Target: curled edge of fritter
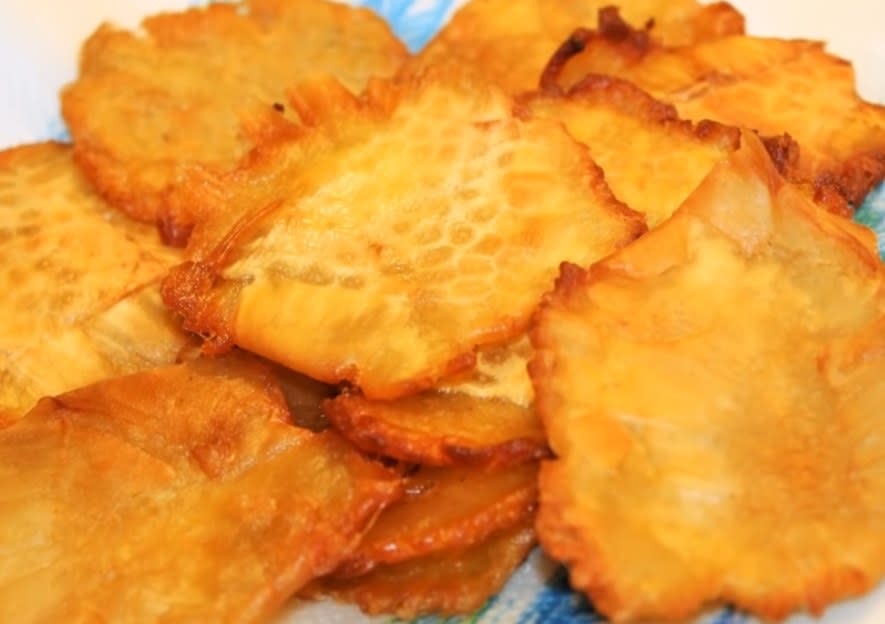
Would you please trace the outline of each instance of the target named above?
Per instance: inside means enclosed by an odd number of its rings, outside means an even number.
[[[437,468],[420,466],[403,478],[404,496],[385,509],[357,547],[331,575],[335,578],[348,578],[363,575],[379,566],[399,563],[420,558],[442,551],[472,546],[488,538],[493,533],[534,518],[538,499],[538,462],[534,461],[492,470],[466,466]]]
[[[574,512],[575,499],[581,495],[559,459],[543,462],[540,477],[541,500],[537,524],[540,540],[548,554],[569,566],[571,583],[576,590],[585,592],[603,612],[617,622],[648,621],[683,621],[708,605],[725,602],[767,618],[780,619],[799,609],[808,609],[818,615],[834,602],[859,595],[871,589],[880,578],[850,561],[800,580],[777,593],[766,586],[754,592],[743,592],[728,581],[727,568],[724,579],[688,577],[673,585],[664,598],[650,591],[650,602],[637,606],[631,600],[631,594],[620,591],[616,584],[617,568],[608,563],[597,545],[604,538],[598,527],[583,524]],[[623,263],[617,255],[588,269],[564,262],[553,289],[547,296],[531,333],[536,355],[529,368],[537,393],[537,406],[545,422],[550,423],[567,398],[543,389],[543,379],[552,376],[557,367],[556,358],[550,350],[549,338],[540,321],[544,308],[557,305],[569,308],[568,297],[612,272],[632,270],[641,276],[643,270],[665,271],[666,264],[656,267],[651,255],[646,257],[647,267]],[[868,270],[882,273],[875,238],[870,229],[826,213],[790,188],[792,207],[804,214],[824,236],[831,236]],[[752,169],[771,190],[786,186],[765,155],[766,151],[754,134],[742,138],[746,145],[732,159],[741,172],[737,175],[747,175],[746,169]],[[595,425],[594,433],[610,440],[611,455],[608,461],[614,461],[625,449],[619,442],[625,440],[624,435],[609,424],[601,422]],[[867,340],[884,326],[880,319],[862,333]],[[573,435],[567,431],[560,439],[561,444]],[[852,354],[852,364],[858,364],[858,354]],[[877,552],[883,552],[884,546],[876,545]],[[679,555],[675,552],[674,557],[677,567]],[[882,353],[874,344],[872,349]]]
[[[549,452],[540,422],[532,407],[524,407],[503,399],[474,397],[467,394],[431,391],[393,401],[374,401],[357,394],[345,393],[324,402],[323,409],[328,418],[349,441],[365,452],[404,461],[433,466],[471,465],[491,468],[511,465],[548,456]]]
[[[535,532],[529,521],[495,533],[482,542],[463,549],[453,549],[396,564],[380,566],[365,576],[342,579],[327,577],[314,582],[301,593],[303,597],[313,599],[327,596],[341,602],[355,603],[364,613],[371,615],[392,614],[402,619],[410,620],[423,615],[464,615],[477,611],[502,588],[530,553],[536,542]]]

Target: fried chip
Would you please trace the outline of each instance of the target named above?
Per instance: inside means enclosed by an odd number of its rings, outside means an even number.
[[[885,572],[884,446],[880,434],[885,396],[885,271],[870,230],[820,209],[777,175],[759,141],[749,132],[730,161],[717,167],[673,218],[629,247],[587,270],[567,267],[540,313],[532,337],[537,354],[530,367],[540,412],[557,459],[542,466],[538,532],[546,551],[569,566],[573,587],[587,592],[594,604],[614,621],[681,621],[712,602],[728,602],[767,619],[779,619],[799,608],[820,613],[830,602],[871,589]]]
[[[540,420],[533,409],[515,404],[505,399],[482,399],[467,394],[429,391],[420,394],[391,401],[371,401],[359,395],[341,395],[325,404],[325,413],[336,428],[356,446],[365,452],[403,461],[435,466],[465,465],[504,466],[547,456],[548,452],[545,435]]]
[[[545,65],[555,49],[575,28],[596,25],[599,12],[609,3],[593,0],[528,0],[515,3],[508,0],[473,0],[455,14],[453,18],[417,57],[406,63],[405,70],[446,62],[460,62],[478,69],[509,92],[515,94],[536,89]],[[627,18],[636,23],[651,25],[643,39],[662,42],[666,45],[680,45],[743,32],[744,22],[742,15],[725,2],[703,7],[693,0],[632,0],[618,4]]]
[[[522,523],[514,527],[498,532],[487,540],[466,549],[448,551],[394,565],[380,566],[367,575],[349,579],[329,578],[322,579],[310,587],[310,596],[328,595],[340,601],[356,603],[366,614],[392,614],[407,620],[428,614],[448,615],[467,614],[478,610],[503,587],[506,582],[528,555],[535,543],[535,535],[530,523]]]
[[[441,468],[422,467],[404,479],[405,497],[384,511],[357,548],[332,575],[343,578],[365,574],[379,565],[397,563],[456,548],[465,548],[481,542],[494,533],[533,518],[538,495],[537,484],[538,462],[528,462],[520,465],[491,471],[469,467]]]
[[[680,119],[673,107],[656,100],[629,82],[606,76],[590,75],[565,94],[537,93],[528,96],[523,100],[534,115],[559,119],[576,139],[587,146],[593,159],[604,171],[607,182],[616,196],[632,208],[644,214],[649,227],[653,228],[668,218],[691,193],[716,164],[738,147],[740,138],[738,129],[707,122],[696,125]]]
[[[337,111],[300,140],[281,142],[253,154],[248,165],[208,183],[203,177],[186,188],[194,204],[206,205],[209,217],[196,228],[188,252],[191,261],[173,271],[162,287],[166,303],[184,317],[185,326],[207,337],[206,349],[215,353],[236,344],[327,383],[350,381],[372,399],[392,399],[432,387],[443,378],[473,367],[476,347],[503,343],[522,334],[562,260],[589,264],[629,242],[646,229],[641,217],[615,200],[588,154],[554,121],[523,118],[513,112],[513,102],[496,89],[463,73],[430,72],[401,82],[375,81],[359,101],[333,82],[314,84],[306,101]]]
[[[173,361],[188,339],[166,312],[158,295],[158,281],[181,257],[163,245],[154,229],[119,216],[91,191],[72,162],[70,147],[46,142],[0,152],[0,209],[5,213],[0,231],[0,285],[4,293],[0,314],[0,410],[20,416],[41,396],[57,394],[107,377]]]
[[[263,620],[310,579],[331,571],[352,549],[379,511],[399,494],[400,480],[382,467],[360,457],[334,432],[316,434],[293,426],[281,393],[268,371],[239,357],[196,361],[106,381],[40,403],[26,417],[0,432],[0,504],[5,520],[0,542],[0,621],[184,621],[255,622]]]
[[[196,163],[222,171],[230,168],[266,133],[294,131],[285,120],[298,121],[283,105],[286,89],[317,74],[332,74],[350,89],[359,92],[371,76],[391,76],[406,56],[405,49],[382,19],[365,8],[354,8],[323,0],[246,0],[240,4],[219,4],[146,18],[140,35],[104,25],[82,47],[79,79],[62,93],[63,113],[75,142],[78,161],[104,198],[138,220],[161,222],[173,243],[185,240],[193,215],[165,211],[164,194]]]
[[[731,36],[687,46],[672,48],[652,45],[641,48],[612,40],[586,32],[584,38],[593,41],[584,51],[566,61],[555,58],[544,79],[548,86],[554,83],[566,88],[581,81],[587,74],[610,73],[631,81],[657,98],[672,103],[683,118],[695,120],[711,119],[725,124],[757,130],[761,135],[780,135],[787,132],[800,146],[798,168],[789,176],[791,181],[810,185],[821,202],[837,202],[838,197],[856,207],[885,176],[885,107],[863,101],[857,94],[851,64],[827,53],[819,42]],[[565,47],[579,48],[574,42]]]

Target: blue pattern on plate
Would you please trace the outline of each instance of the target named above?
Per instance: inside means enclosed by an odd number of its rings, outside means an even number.
[[[396,34],[402,39],[410,50],[414,52],[422,48],[441,27],[452,10],[455,4],[455,0],[363,0],[355,3],[372,9],[387,20]]]
[[[885,259],[885,183],[883,183],[868,197],[863,205],[856,213],[855,218],[857,221],[871,228],[876,234],[878,239],[880,255]]]

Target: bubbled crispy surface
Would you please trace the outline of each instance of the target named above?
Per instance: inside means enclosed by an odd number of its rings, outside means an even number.
[[[554,122],[523,118],[513,113],[512,101],[497,90],[462,73],[432,72],[396,83],[376,83],[360,102],[333,85],[325,87],[337,98],[351,99],[351,105],[335,105],[343,113],[320,125],[305,139],[280,143],[253,158],[249,165],[230,175],[192,189],[194,202],[203,197],[225,207],[196,228],[190,252],[192,262],[173,272],[163,288],[167,302],[185,316],[187,326],[210,337],[216,349],[235,343],[322,380],[355,382],[369,398],[394,398],[426,388],[448,375],[473,366],[473,348],[518,337],[563,260],[587,264],[619,248],[645,229],[640,217],[615,200],[585,150]],[[230,231],[216,223],[236,224]]]
[[[869,230],[822,210],[777,176],[760,142],[745,133],[741,150],[713,172],[672,219],[633,245],[587,271],[565,270],[532,335],[537,355],[531,366],[538,408],[557,459],[542,466],[539,536],[546,549],[571,567],[571,581],[614,621],[680,621],[712,602],[727,602],[766,618],[778,619],[799,608],[819,612],[832,602],[873,588],[885,571],[882,498],[885,488],[880,428],[882,392],[885,314],[885,273]]]
[[[163,246],[154,228],[135,223],[117,214],[90,189],[73,164],[70,147],[54,144],[38,144],[9,150],[0,154],[0,240],[0,284],[4,293],[0,307],[0,408],[21,415],[43,394],[56,394],[114,374],[129,373],[148,365],[171,362],[187,340],[158,300],[157,282],[178,259],[178,254]]]
[[[407,54],[384,21],[366,9],[358,9],[323,0],[253,0],[236,5],[218,4],[150,17],[143,22],[143,35],[104,25],[83,45],[79,78],[62,93],[63,112],[77,147],[78,162],[104,197],[133,217],[148,222],[159,220],[181,226],[193,224],[191,215],[166,211],[164,195],[195,163],[226,170],[267,134],[293,131],[291,124],[299,119],[284,107],[286,89],[314,75],[331,74],[353,91],[361,90],[370,76],[392,74]]]

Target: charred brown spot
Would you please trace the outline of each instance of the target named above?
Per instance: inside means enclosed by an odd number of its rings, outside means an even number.
[[[278,102],[274,102],[272,106],[277,112],[281,113],[285,112],[285,107],[282,103]]]
[[[193,229],[193,224],[188,224],[180,223],[173,215],[163,215],[158,218],[157,226],[161,239],[165,245],[180,248],[184,248],[187,244]]]
[[[798,165],[799,159],[799,146],[788,133],[776,136],[760,136],[761,140],[779,173],[789,180],[791,180]]]
[[[598,38],[619,45],[625,45],[643,57],[650,47],[649,33],[654,24],[653,20],[649,20],[643,28],[638,29],[633,27],[620,16],[619,9],[613,5],[599,9],[597,30],[578,28],[559,46],[545,66],[540,77],[539,85],[541,90],[554,93],[559,91],[559,78],[563,69],[570,59],[584,51],[590,42]]]

